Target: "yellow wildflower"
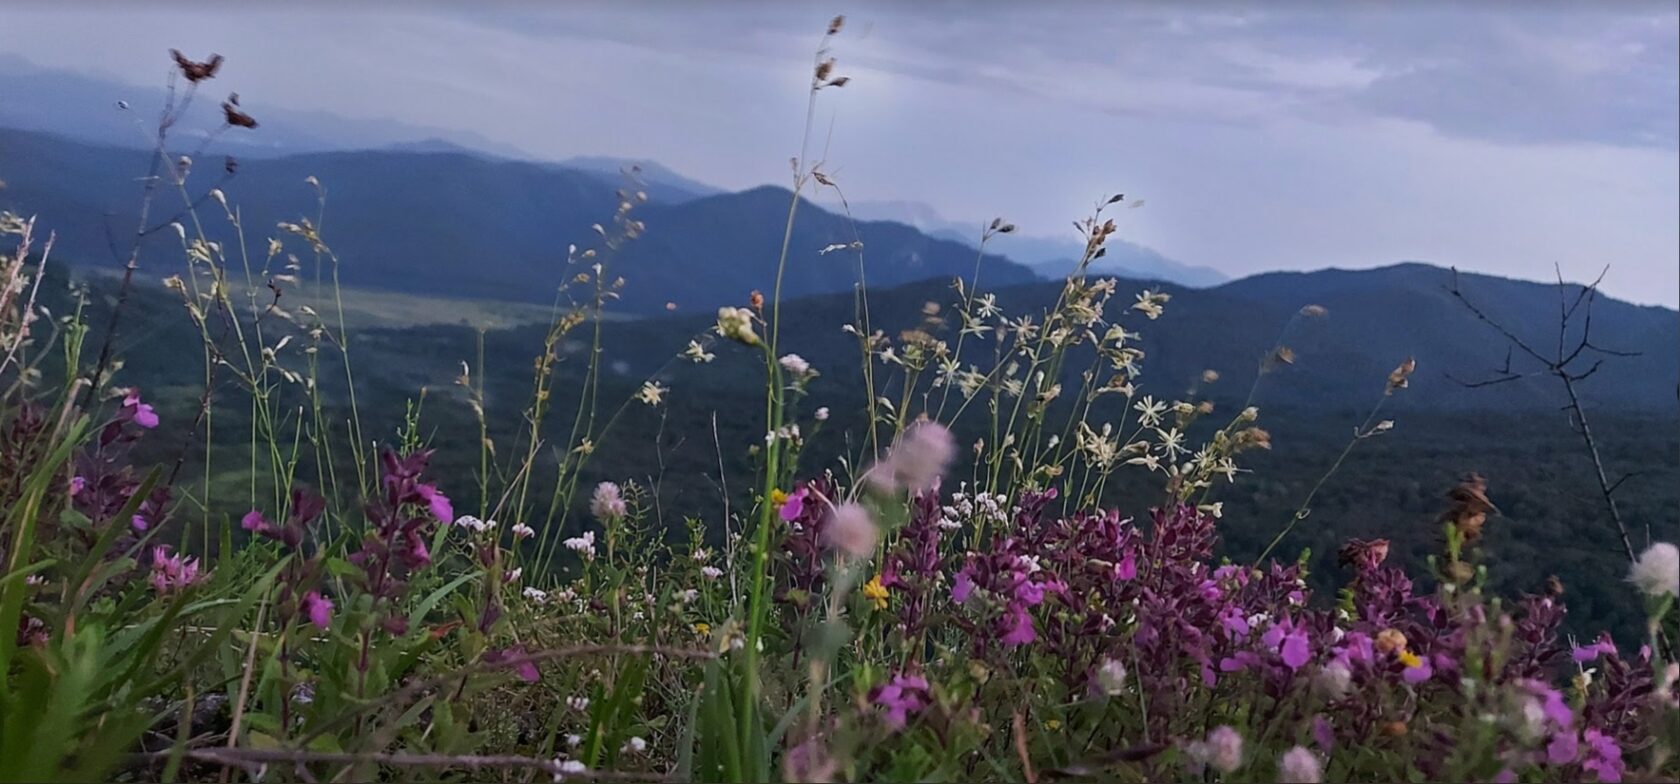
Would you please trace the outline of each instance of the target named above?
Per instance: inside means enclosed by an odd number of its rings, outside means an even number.
[[[863,586],[862,591],[865,597],[874,603],[876,610],[887,608],[889,594],[887,588],[882,584],[878,575],[873,577]]]
[[[1416,654],[1408,650],[1401,650],[1398,654],[1399,661],[1405,666],[1409,668],[1413,668],[1421,666],[1422,662],[1421,658]]]
[[[779,507],[787,502],[788,494],[784,491],[778,488],[771,491],[770,498],[772,505]]]
[[[711,632],[711,628],[709,624],[705,622],[698,622],[693,625],[694,631],[699,635],[705,637],[709,637]]]

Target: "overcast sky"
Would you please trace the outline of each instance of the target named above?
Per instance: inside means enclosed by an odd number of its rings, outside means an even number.
[[[1234,276],[1274,268],[1370,267],[1414,259],[1527,278],[1549,278],[1554,262],[1576,279],[1613,265],[1606,288],[1623,299],[1674,306],[1680,298],[1680,24],[1673,4],[1486,3],[1467,9],[1421,3],[1264,5],[775,3],[501,5],[472,13],[442,6],[220,6],[18,6],[0,11],[0,50],[45,66],[100,73],[147,86],[161,83],[163,49],[227,55],[223,78],[259,117],[264,104],[470,131],[543,159],[593,154],[652,158],[697,179],[732,189],[788,179],[788,158],[798,152],[812,49],[833,12],[849,15],[832,51],[851,83],[819,98],[816,143],[852,199],[924,201],[952,219],[978,222],[1001,214],[1034,235],[1062,233],[1102,195],[1120,190],[1148,205],[1125,214],[1124,235],[1185,263],[1209,265]]]

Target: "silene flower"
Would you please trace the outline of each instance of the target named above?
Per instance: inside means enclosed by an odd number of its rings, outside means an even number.
[[[529,526],[523,523],[515,523],[510,530],[516,539],[523,539],[534,535],[535,531]]]
[[[722,337],[740,342],[747,345],[756,345],[760,342],[753,326],[753,312],[748,308],[721,307],[718,312],[715,330]]]
[[[651,406],[658,406],[663,402],[665,394],[669,392],[669,388],[654,381],[646,381],[638,391],[637,399],[644,404]]]
[[[701,574],[708,580],[717,580],[723,573],[721,569],[708,565],[701,568]]]
[[[525,599],[535,604],[546,604],[549,598],[547,592],[534,587],[527,587],[523,589],[522,594]]]

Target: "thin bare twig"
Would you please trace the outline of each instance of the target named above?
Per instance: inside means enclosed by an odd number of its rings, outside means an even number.
[[[1573,364],[1588,350],[1610,356],[1636,356],[1638,352],[1625,352],[1603,349],[1591,343],[1592,307],[1600,284],[1608,270],[1607,266],[1591,284],[1582,287],[1571,304],[1568,300],[1567,285],[1558,269],[1559,315],[1557,346],[1554,356],[1545,356],[1471,301],[1461,287],[1458,271],[1453,268],[1453,282],[1447,290],[1475,316],[1503,336],[1509,343],[1505,363],[1490,380],[1469,382],[1448,378],[1468,388],[1488,387],[1533,376],[1550,375],[1559,379],[1569,402],[1562,408],[1570,414],[1572,428],[1583,440],[1584,449],[1591,461],[1604,505],[1629,562],[1637,561],[1637,556],[1615,498],[1615,493],[1631,474],[1611,483],[1576,385],[1595,374],[1603,366],[1603,358],[1598,358],[1585,370],[1578,370]],[[1541,365],[1541,370],[1524,373],[1513,372],[1511,364],[1513,347],[1525,353]],[[1572,349],[1568,346],[1571,327],[1579,312],[1581,337]],[[1647,522],[1646,545],[1650,543],[1651,533]]]
[[[567,769],[560,760],[510,755],[468,755],[322,752],[286,749],[254,749],[201,748],[182,751],[182,757],[199,762],[242,768],[254,774],[273,764],[285,764],[299,767],[310,764],[356,765],[373,764],[397,767],[490,769],[525,769],[545,772],[555,776],[555,780],[598,781],[636,781],[640,782],[675,781],[671,776],[661,774]],[[153,762],[169,758],[172,750],[131,755],[130,760]]]

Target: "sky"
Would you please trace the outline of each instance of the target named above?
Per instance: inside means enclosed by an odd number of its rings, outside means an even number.
[[[1067,236],[1100,197],[1119,192],[1147,203],[1122,215],[1121,235],[1175,259],[1238,276],[1273,269],[1360,268],[1416,260],[1523,278],[1590,278],[1608,264],[1607,291],[1638,303],[1680,305],[1680,16],[1670,3],[1263,3],[760,3],[736,0],[702,3],[419,5],[17,5],[0,10],[0,54],[148,86],[161,84],[167,48],[228,57],[222,76],[258,117],[265,105],[442,129],[542,159],[603,155],[653,159],[696,179],[732,190],[790,180],[789,159],[801,149],[812,57],[832,14],[848,16],[829,53],[850,83],[818,94],[809,149],[854,200],[921,202],[950,219],[976,224],[1001,215],[1031,235]]]

